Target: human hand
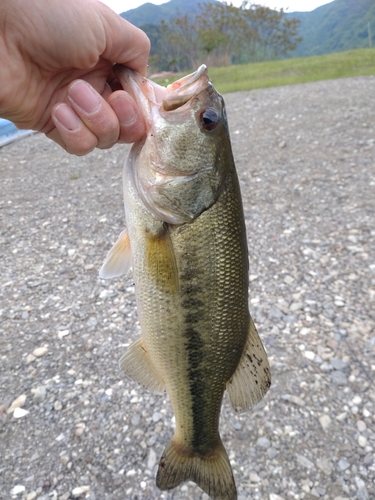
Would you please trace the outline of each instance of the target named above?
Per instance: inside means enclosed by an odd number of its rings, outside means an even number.
[[[2,74],[0,90],[0,116],[14,122],[17,127],[41,131],[71,153],[82,155],[96,148],[109,148],[117,142],[135,142],[146,132],[144,120],[137,106],[129,94],[117,89],[112,71],[113,63],[118,62],[145,75],[150,45],[147,36],[140,30],[126,21],[98,0],[25,0],[0,0],[0,58],[2,62]]]

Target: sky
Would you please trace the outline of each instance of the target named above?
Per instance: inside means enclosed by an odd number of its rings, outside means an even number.
[[[271,8],[279,9],[283,7],[285,11],[291,12],[300,11],[310,11],[320,6],[329,3],[333,0],[258,0],[254,2]],[[138,7],[147,2],[144,0],[100,0],[104,3],[111,7],[115,12],[119,13]],[[166,2],[166,0],[150,0],[151,3],[158,5]],[[240,6],[243,0],[231,0],[234,5]]]

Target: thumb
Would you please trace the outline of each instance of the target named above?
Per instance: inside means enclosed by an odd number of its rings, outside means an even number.
[[[145,75],[147,67],[147,63],[150,50],[150,41],[145,33],[141,30],[124,19],[113,11],[106,5],[102,4],[102,21],[105,32],[106,46],[102,56],[103,57],[113,63],[119,63],[124,65]]]

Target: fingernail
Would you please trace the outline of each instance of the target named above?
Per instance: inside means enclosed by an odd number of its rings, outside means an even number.
[[[56,107],[53,113],[53,119],[58,121],[64,128],[70,131],[74,131],[78,129],[80,125],[80,119],[72,109],[66,104],[62,103]]]
[[[83,81],[77,81],[70,87],[68,95],[71,100],[87,114],[92,114],[98,110],[100,106],[100,102],[98,96],[95,92],[90,85]]]
[[[124,126],[131,126],[136,122],[138,118],[138,114],[135,109],[133,104],[127,96],[122,95],[118,97],[111,102],[111,105],[115,112],[121,125]]]

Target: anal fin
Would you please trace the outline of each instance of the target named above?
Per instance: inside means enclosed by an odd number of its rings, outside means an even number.
[[[131,344],[126,353],[120,358],[119,365],[126,375],[144,387],[153,392],[162,394],[165,390],[165,385],[156,370],[143,343],[142,339],[139,339],[132,344]]]
[[[99,272],[99,276],[105,279],[117,277],[127,273],[131,266],[131,252],[129,235],[126,228],[120,235],[117,241],[110,250],[107,255]]]
[[[236,370],[227,383],[226,387],[233,409],[237,412],[242,412],[247,410],[262,400],[271,385],[271,380],[270,369],[267,356],[253,321],[250,316],[250,324],[247,341],[245,345],[244,350]]]

